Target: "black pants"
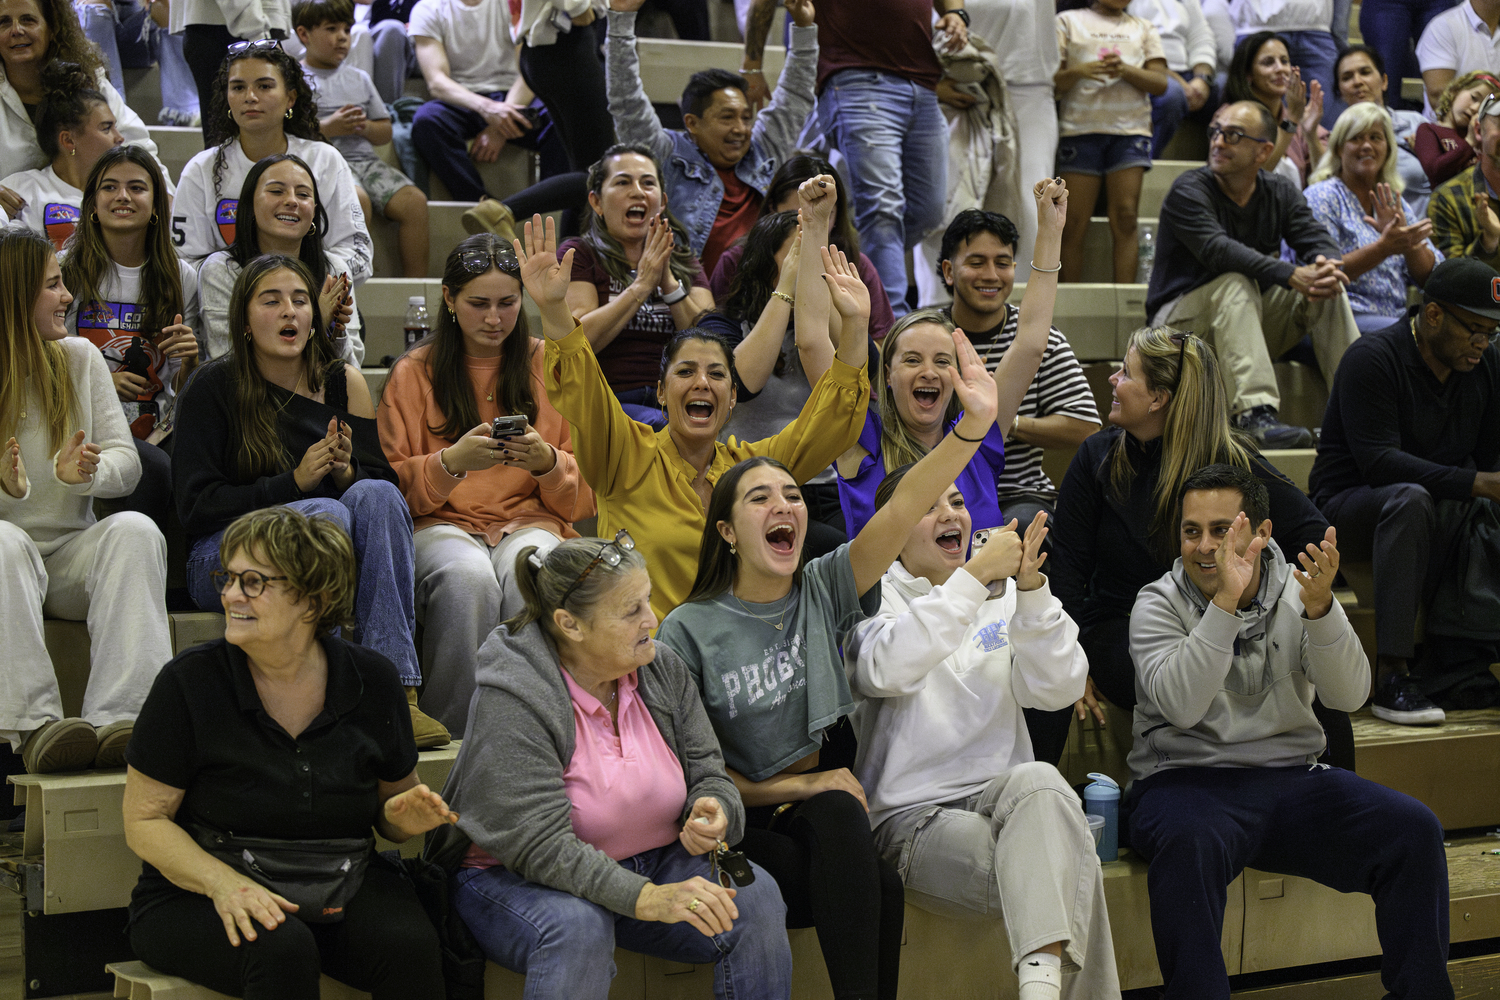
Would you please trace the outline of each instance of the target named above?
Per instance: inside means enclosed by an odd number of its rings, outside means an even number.
[[[586,171],[615,140],[614,123],[608,108],[604,71],[592,30],[576,27],[573,31],[560,35],[553,44],[534,48],[523,44],[520,52],[519,65],[523,78],[545,105],[566,150],[571,171]]]
[[[1129,652],[1129,618],[1122,617],[1104,620],[1080,631],[1079,643],[1088,658],[1090,675],[1100,693],[1118,707],[1129,711],[1135,707],[1135,666]],[[1060,758],[1066,742],[1074,711],[1070,708],[1056,712],[1024,710],[1036,760],[1055,764]],[[1346,713],[1328,709],[1316,698],[1312,708],[1324,730],[1327,743],[1325,762],[1350,771],[1355,770],[1355,754],[1351,723]]]
[[[876,851],[866,810],[853,795],[843,791],[827,791],[796,804],[771,821],[771,806],[747,809],[746,833],[738,848],[775,878],[786,903],[788,927],[815,927],[836,999],[889,1000],[896,998],[904,917],[904,889],[896,869]]]
[[[846,531],[846,523],[839,498],[837,482],[806,484],[803,488],[803,495],[808,511],[808,534],[805,549],[805,559],[810,560],[830,553],[849,540]]]
[[[213,84],[229,45],[240,40],[223,25],[203,24],[190,24],[185,27],[183,33],[183,50],[185,58],[198,90],[205,148],[208,144],[210,116],[214,108],[214,91]]]
[[[209,897],[186,891],[141,913],[130,928],[131,946],[138,957],[160,971],[182,977],[222,993],[251,1000],[319,1000],[319,972],[373,995],[374,1000],[443,1000],[445,993],[437,935],[409,883],[398,873],[376,861],[368,868],[362,887],[347,906],[345,920],[331,924],[308,924],[292,915],[273,932],[256,923],[257,939],[232,946]]]
[[[133,439],[142,467],[142,476],[135,490],[128,496],[113,500],[102,501],[101,505],[111,513],[130,511],[142,513],[150,517],[165,534],[172,503],[172,480],[169,435],[160,446],[148,443],[138,438]]]
[[[655,0],[656,6],[667,13],[679,38],[684,40],[707,41],[711,39],[710,22],[706,0]]]
[[[519,231],[534,215],[561,211],[559,240],[579,234],[579,212],[587,210],[587,172],[576,171],[549,177],[502,200],[516,218]]]

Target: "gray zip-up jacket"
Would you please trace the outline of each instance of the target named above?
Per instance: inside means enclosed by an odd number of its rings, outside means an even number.
[[[429,839],[425,856],[452,871],[473,842],[512,871],[534,883],[574,894],[622,915],[634,917],[637,898],[648,881],[574,835],[571,823],[571,804],[564,791],[563,774],[574,752],[576,731],[571,701],[553,642],[534,622],[512,637],[504,627],[494,631],[479,651],[476,700],[471,707],[467,735],[442,794],[451,808],[462,815],[457,827],[438,828]],[[686,820],[697,798],[716,797],[729,819],[725,840],[736,844],[743,834],[744,812],[740,796],[726,773],[719,745],[686,666],[672,650],[658,643],[656,659],[638,670],[638,693],[666,741],[680,759],[688,791],[681,819]]]
[[[1136,780],[1173,767],[1282,767],[1314,762],[1326,741],[1311,706],[1315,693],[1329,709],[1352,712],[1362,705],[1370,688],[1370,667],[1359,640],[1337,600],[1320,620],[1304,617],[1300,587],[1274,540],[1262,552],[1262,580],[1256,601],[1232,615],[1209,602],[1188,577],[1179,557],[1168,574],[1140,591],[1130,619],[1130,651],[1136,666],[1136,703],[1129,765]]]
[[[610,11],[606,64],[608,101],[620,143],[647,143],[662,165],[669,208],[687,231],[694,255],[702,255],[725,193],[723,180],[686,131],[664,129],[641,83],[635,33],[636,12]],[[734,168],[735,176],[764,196],[776,171],[796,150],[798,138],[815,102],[814,86],[818,61],[817,25],[792,27],[786,61],[770,102],[756,117],[748,150]]]

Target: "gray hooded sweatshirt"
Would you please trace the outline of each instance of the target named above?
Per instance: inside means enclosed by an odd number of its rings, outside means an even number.
[[[1311,706],[1316,693],[1328,708],[1351,712],[1362,706],[1370,687],[1370,667],[1359,640],[1336,599],[1322,619],[1305,618],[1299,586],[1275,541],[1269,541],[1261,559],[1261,586],[1252,604],[1233,615],[1212,604],[1187,576],[1180,557],[1167,575],[1140,590],[1130,620],[1130,651],[1136,666],[1136,703],[1129,765],[1135,780],[1175,767],[1283,767],[1315,762],[1326,741]]]
[[[535,622],[512,637],[504,626],[495,630],[479,651],[476,692],[463,745],[442,794],[461,819],[456,827],[439,827],[428,841],[427,858],[451,870],[457,867],[470,843],[475,843],[507,868],[531,882],[574,894],[624,916],[634,917],[637,897],[648,881],[574,835],[562,777],[575,749],[576,730],[571,702],[554,643]],[[743,834],[744,812],[740,796],[726,773],[720,749],[695,685],[680,657],[659,643],[655,660],[639,668],[637,693],[682,766],[688,791],[681,819],[686,820],[697,798],[716,797],[729,820],[724,840],[735,844]]]

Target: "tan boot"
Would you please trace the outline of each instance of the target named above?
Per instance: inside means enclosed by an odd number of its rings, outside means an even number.
[[[475,207],[464,212],[461,217],[461,222],[466,232],[472,235],[486,232],[493,233],[509,243],[517,238],[516,220],[510,208],[497,200],[488,197],[481,200]]]
[[[133,731],[134,720],[127,719],[111,723],[97,730],[98,748],[93,767],[97,769],[120,768],[126,765],[125,752]]]
[[[451,737],[445,726],[421,711],[418,706],[418,693],[416,687],[406,687],[406,693],[412,722],[415,744],[418,749],[425,749],[443,746],[451,742]]]

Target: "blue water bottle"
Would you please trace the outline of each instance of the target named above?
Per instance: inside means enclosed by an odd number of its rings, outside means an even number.
[[[1104,829],[1096,849],[1101,862],[1112,862],[1118,859],[1118,819],[1120,787],[1112,778],[1102,773],[1092,772],[1087,775],[1093,782],[1084,788],[1085,813],[1103,816],[1105,822]]]

